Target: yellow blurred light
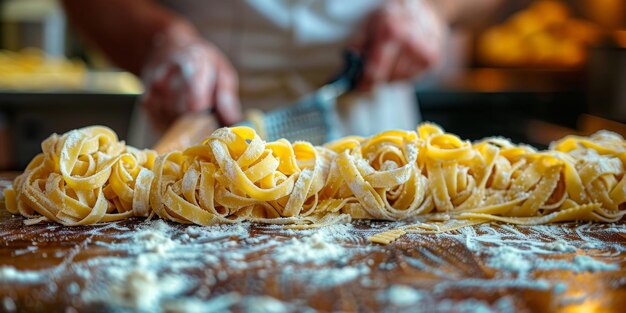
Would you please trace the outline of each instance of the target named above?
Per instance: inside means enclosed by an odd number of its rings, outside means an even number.
[[[614,34],[614,38],[617,45],[623,48],[626,48],[626,30],[622,30],[618,31],[615,31]]]
[[[570,15],[569,8],[565,4],[560,1],[544,0],[546,1],[536,1],[529,7],[529,11],[533,12],[543,20],[546,24],[561,23],[566,21]]]
[[[600,36],[600,31],[596,25],[590,22],[584,20],[576,19],[569,19],[565,25],[565,36],[572,39],[585,44],[591,44],[595,43],[599,40]]]
[[[606,312],[606,310],[603,310],[600,302],[596,300],[587,300],[582,303],[569,306],[562,311],[564,313],[587,313],[602,312]]]
[[[547,66],[570,67],[579,66],[584,63],[587,56],[587,47],[600,39],[601,32],[598,26],[587,21],[571,17],[569,8],[563,1],[549,0],[534,1],[528,8],[513,15],[503,25],[495,27],[487,31],[479,41],[478,50],[480,58],[491,64],[510,66]]]
[[[530,11],[523,11],[518,13],[513,16],[510,22],[511,27],[515,28],[516,32],[522,35],[529,35],[541,30],[545,26],[545,22],[541,18],[541,17]]]
[[[626,1],[622,0],[582,0],[584,5],[583,7],[583,11],[588,18],[600,25],[607,30],[613,30],[621,27],[626,19]]]

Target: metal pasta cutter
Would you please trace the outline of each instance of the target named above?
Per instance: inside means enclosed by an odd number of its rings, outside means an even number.
[[[320,145],[339,137],[339,121],[336,109],[335,110],[337,98],[353,89],[362,72],[363,62],[360,55],[354,52],[345,52],[345,66],[341,73],[328,83],[311,94],[306,96],[289,106],[271,111],[262,115],[260,123],[253,123],[247,120],[237,125],[255,128],[259,125],[264,129],[255,129],[260,133],[265,133],[265,140],[272,141],[282,138],[286,138],[290,141],[305,140],[315,145]]]

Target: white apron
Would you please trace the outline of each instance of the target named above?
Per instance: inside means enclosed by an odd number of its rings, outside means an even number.
[[[267,110],[292,103],[297,99],[317,89],[340,71],[343,65],[342,53],[368,15],[380,5],[380,0],[207,0],[163,0],[162,4],[188,19],[206,39],[216,45],[228,58],[239,74],[240,86],[240,97],[243,109],[252,108]],[[370,135],[387,129],[413,129],[419,118],[413,87],[409,82],[378,86],[373,92],[365,94],[361,93],[341,98],[338,103],[338,111],[342,124],[340,128],[342,135]]]

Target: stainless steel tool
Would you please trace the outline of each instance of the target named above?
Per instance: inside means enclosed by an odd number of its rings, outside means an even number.
[[[335,105],[338,97],[348,92],[354,88],[361,74],[363,66],[363,60],[359,54],[350,51],[345,53],[345,67],[334,79],[311,94],[304,97],[294,104],[262,114],[262,120],[259,124],[264,128],[260,131],[266,135],[264,139],[270,141],[285,138],[291,141],[304,140],[319,145],[339,137],[338,128],[339,122]],[[178,149],[184,149],[184,147],[198,142],[211,134],[219,125],[213,115],[207,112],[203,114],[189,114],[181,117],[171,126],[154,147],[154,149],[161,153]],[[244,121],[234,126],[247,126],[255,128],[257,123],[249,121]]]
[[[273,141],[284,137],[290,141],[305,140],[318,145],[339,138],[338,128],[339,122],[335,106],[338,97],[353,89],[358,78],[361,74],[363,61],[357,53],[351,52],[345,52],[345,66],[341,73],[328,83],[313,93],[304,97],[294,104],[271,111],[263,115],[262,125],[268,141]],[[255,128],[254,123],[247,121],[237,124]]]

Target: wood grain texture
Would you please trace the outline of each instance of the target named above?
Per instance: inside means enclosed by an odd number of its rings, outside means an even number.
[[[198,112],[184,115],[178,118],[167,130],[155,145],[153,148],[155,150],[160,154],[177,150],[183,150],[187,147],[200,142],[212,134],[220,125],[215,116],[205,112]]]
[[[247,225],[233,233],[232,228],[205,228],[167,223],[158,224],[167,231],[137,236],[150,223],[140,218],[106,225],[67,227],[51,224],[23,226],[23,218],[0,211],[0,311],[39,312],[67,312],[68,307],[81,312],[116,311],[120,304],[109,294],[119,272],[125,277],[134,273],[128,269],[149,261],[147,268],[157,276],[155,282],[167,284],[165,278],[171,276],[186,283],[185,289],[175,291],[174,283],[164,287],[173,294],[151,298],[158,303],[150,309],[168,311],[168,304],[183,299],[224,305],[224,295],[238,295],[238,301],[227,308],[233,311],[250,311],[248,297],[268,296],[282,303],[283,313],[311,309],[315,311],[374,312],[450,312],[479,310],[534,312],[621,312],[626,305],[626,224],[563,224],[550,227],[570,248],[535,255],[531,258],[524,251],[519,254],[539,267],[545,262],[558,261],[567,265],[577,255],[588,255],[601,262],[616,266],[609,270],[579,270],[562,267],[521,272],[494,264],[494,251],[531,250],[554,241],[555,237],[541,234],[545,228],[502,225],[473,226],[469,232],[444,235],[409,234],[386,246],[367,243],[368,236],[397,226],[402,223],[362,222],[336,229],[348,230],[341,234],[325,233],[334,239],[326,242],[342,253],[299,263],[298,256],[288,259],[281,248],[306,243],[316,231],[292,231],[273,226]],[[395,287],[404,286],[416,291],[420,298],[405,305],[387,294]],[[7,270],[12,268],[32,276],[30,280],[14,279]],[[0,175],[0,188],[5,188],[11,175]],[[149,246],[139,241],[156,242],[158,246]],[[165,234],[166,238],[154,238]]]

